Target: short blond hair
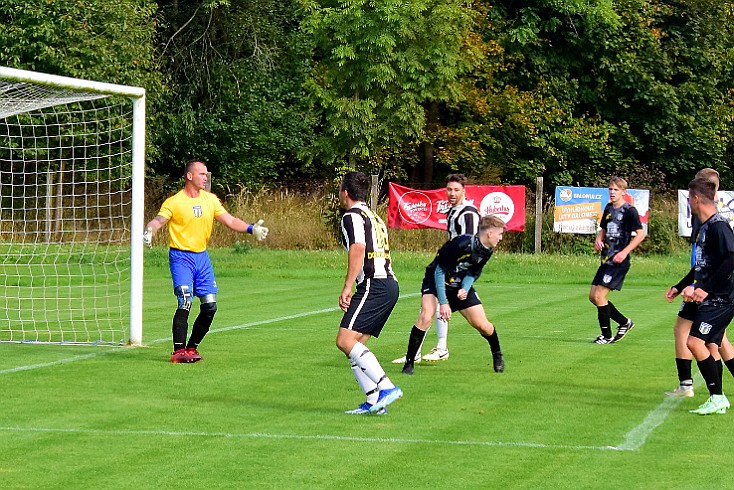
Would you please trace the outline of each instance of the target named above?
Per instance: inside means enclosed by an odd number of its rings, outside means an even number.
[[[609,186],[614,185],[618,187],[623,190],[627,189],[628,185],[627,181],[624,178],[616,176],[611,178],[609,182]]]
[[[479,232],[484,231],[490,228],[500,228],[504,230],[506,229],[506,225],[504,221],[499,217],[493,214],[489,214],[480,218],[478,226]]]
[[[703,179],[714,183],[717,189],[719,185],[720,181],[719,172],[712,168],[708,167],[700,170],[695,174],[695,179]]]

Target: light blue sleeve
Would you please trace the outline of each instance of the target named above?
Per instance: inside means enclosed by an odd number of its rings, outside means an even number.
[[[440,265],[436,265],[434,273],[434,277],[438,300],[440,304],[448,304],[446,293],[445,280],[445,273]]]
[[[474,276],[467,274],[462,280],[461,284],[461,288],[465,290],[465,291],[469,291],[476,279]]]
[[[691,267],[695,267],[696,263],[696,243],[694,242],[692,246],[691,263]]]

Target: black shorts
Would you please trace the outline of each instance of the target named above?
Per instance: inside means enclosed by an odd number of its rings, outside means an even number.
[[[476,292],[473,287],[469,289],[466,300],[460,300],[457,298],[457,294],[460,288],[454,287],[446,287],[446,295],[452,312],[464,310],[472,306],[482,304]],[[430,294],[438,297],[435,285],[435,280],[431,277],[425,276],[421,288],[421,294],[423,295]]]
[[[685,302],[684,300],[678,313],[679,317],[692,322],[695,320],[696,315],[698,311],[698,304],[694,302]]]
[[[728,325],[734,317],[734,304],[728,303],[722,303],[708,304],[704,303],[697,305],[697,312],[693,320],[689,335],[700,339],[707,343],[713,343],[720,347],[726,329]]]
[[[612,265],[606,264],[600,265],[592,282],[592,285],[605,287],[611,290],[621,290],[625,278],[630,266],[630,262]]]
[[[383,328],[396,304],[399,296],[399,287],[396,279],[365,279],[362,283],[358,284],[355,292],[351,299],[350,304],[341,321],[340,327],[377,337]]]

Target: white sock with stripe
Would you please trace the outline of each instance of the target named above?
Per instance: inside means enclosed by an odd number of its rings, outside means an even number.
[[[377,385],[380,390],[393,388],[394,384],[388,378],[376,357],[364,344],[357,342],[350,352],[349,357],[352,362],[373,382]]]
[[[351,368],[359,386],[365,394],[367,403],[374,405],[378,399],[379,391],[376,383],[371,380],[362,370],[357,364],[350,360]]]

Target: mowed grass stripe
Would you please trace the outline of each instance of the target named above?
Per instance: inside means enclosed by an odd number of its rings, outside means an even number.
[[[659,407],[676,380],[671,331],[678,305],[668,305],[661,295],[677,278],[667,270],[668,259],[636,261],[623,291],[610,296],[620,310],[631,315],[638,325],[622,343],[601,347],[590,343],[597,332],[596,313],[586,297],[596,261],[555,256],[530,257],[497,255],[476,285],[492,322],[496,324],[509,367],[501,376],[492,372],[487,343],[457,315],[449,333],[450,361],[416,365],[416,376],[404,376],[390,360],[403,354],[420,304],[417,294],[429,253],[414,258],[397,255],[395,263],[403,295],[416,295],[398,304],[380,338],[369,343],[389,375],[407,394],[385,417],[355,417],[342,414],[363,400],[344,356],[333,346],[340,316],[335,304],[344,278],[344,251],[310,253],[259,251],[241,255],[219,250],[213,258],[221,289],[214,333],[201,347],[206,362],[185,366],[168,363],[171,315],[175,306],[166,264],[146,265],[145,325],[148,349],[119,349],[114,356],[105,355],[2,376],[6,406],[0,437],[0,485],[4,488],[177,488],[190,474],[198,486],[209,488],[371,488],[384,481],[394,488],[435,488],[438,477],[443,488],[560,488],[572,481],[577,488],[596,488],[610,482],[619,487],[671,488],[699,480],[702,470],[689,462],[704,461],[717,472],[705,472],[708,485],[724,488],[734,477],[728,438],[734,428],[732,415],[699,417],[687,413],[705,399],[705,388],[676,406]],[[89,347],[0,345],[0,371],[90,354]],[[432,328],[423,352],[436,341]],[[725,373],[724,391],[733,384]]]

